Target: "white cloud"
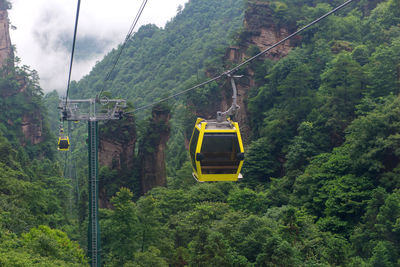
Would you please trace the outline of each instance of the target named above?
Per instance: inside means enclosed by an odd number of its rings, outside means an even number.
[[[21,58],[22,64],[28,65],[37,70],[41,79],[41,86],[46,91],[57,90],[61,92],[65,91],[67,84],[71,47],[73,35],[77,1],[67,0],[12,0],[13,8],[9,12],[11,24],[18,28],[11,31],[11,42],[17,46],[17,56]],[[96,52],[89,57],[79,58],[79,46],[76,47],[77,51],[74,60],[72,79],[77,80],[89,73],[95,62],[102,59],[103,55],[119,44],[123,42],[142,1],[138,0],[82,0],[80,14],[77,40],[92,40],[96,46]],[[189,0],[149,0],[140,19],[135,31],[143,24],[153,23],[161,27],[176,14],[177,6],[185,4]]]

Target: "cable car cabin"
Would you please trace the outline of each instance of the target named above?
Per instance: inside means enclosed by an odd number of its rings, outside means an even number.
[[[58,144],[58,150],[63,151],[68,151],[69,149],[70,144],[68,136],[66,137],[59,137]]]
[[[236,181],[243,176],[240,173],[243,163],[244,157],[244,151],[238,123],[229,121],[225,121],[220,123],[215,121],[207,121],[198,117],[195,125],[190,142],[189,149],[193,171],[194,178],[200,182],[213,181]]]

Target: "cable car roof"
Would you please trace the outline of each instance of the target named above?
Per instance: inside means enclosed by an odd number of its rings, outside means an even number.
[[[211,130],[212,131],[217,131],[221,130],[225,131],[227,130],[231,130],[235,131],[236,129],[234,125],[230,122],[228,121],[218,122],[215,120],[201,120],[196,126],[200,131],[201,127],[201,123],[206,123],[206,125],[205,130],[207,131]]]

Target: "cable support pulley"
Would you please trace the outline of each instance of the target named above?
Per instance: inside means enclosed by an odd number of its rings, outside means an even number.
[[[233,68],[224,72],[217,76],[190,88],[180,92],[174,94],[170,96],[154,102],[135,109],[132,111],[124,113],[127,114],[133,113],[150,107],[178,96],[206,85],[214,81],[221,79],[222,77],[231,75],[237,71],[242,67],[247,64],[259,57],[267,53],[271,50],[285,42],[296,36],[307,29],[318,23],[327,17],[333,14],[347,6],[357,0],[349,0],[337,7],[315,20],[293,33],[264,50],[252,57],[239,64]]]

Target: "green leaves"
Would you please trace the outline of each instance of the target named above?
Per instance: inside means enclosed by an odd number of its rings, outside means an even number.
[[[43,225],[36,228],[32,228],[28,233],[24,234],[19,238],[5,230],[1,229],[3,233],[0,239],[0,265],[7,266],[87,266],[88,262],[84,252],[79,246],[78,244],[70,240],[65,233],[59,230],[52,229]]]
[[[78,263],[82,264],[86,263],[86,259],[83,250],[79,247],[77,243],[71,242],[65,233],[59,230],[53,230],[46,226],[38,226],[40,227],[31,229],[29,233],[22,235],[22,242],[23,246],[30,248],[32,252],[41,256],[66,261],[64,262]]]
[[[399,79],[400,75],[399,71],[400,49],[400,37],[392,41],[388,46],[387,44],[378,46],[375,52],[371,55],[369,64],[366,65],[366,68],[369,80],[368,89],[372,96],[376,97],[383,96],[390,94],[390,93],[397,94],[400,92],[400,83]]]
[[[133,252],[139,249],[140,245],[137,241],[139,237],[139,218],[138,218],[136,205],[132,200],[133,194],[126,188],[122,188],[111,201],[114,206],[115,210],[109,212],[104,220],[101,221],[103,249],[108,252],[104,255],[107,260],[113,263],[113,265],[120,266],[129,260],[133,260]]]
[[[256,141],[252,143],[247,150],[246,155],[246,159],[244,164],[243,173],[244,177],[246,177],[246,183],[252,184],[256,184],[260,182],[264,182],[268,181],[271,176],[278,174],[280,165],[276,160],[274,156],[275,148],[273,142],[266,138],[261,138]]]

